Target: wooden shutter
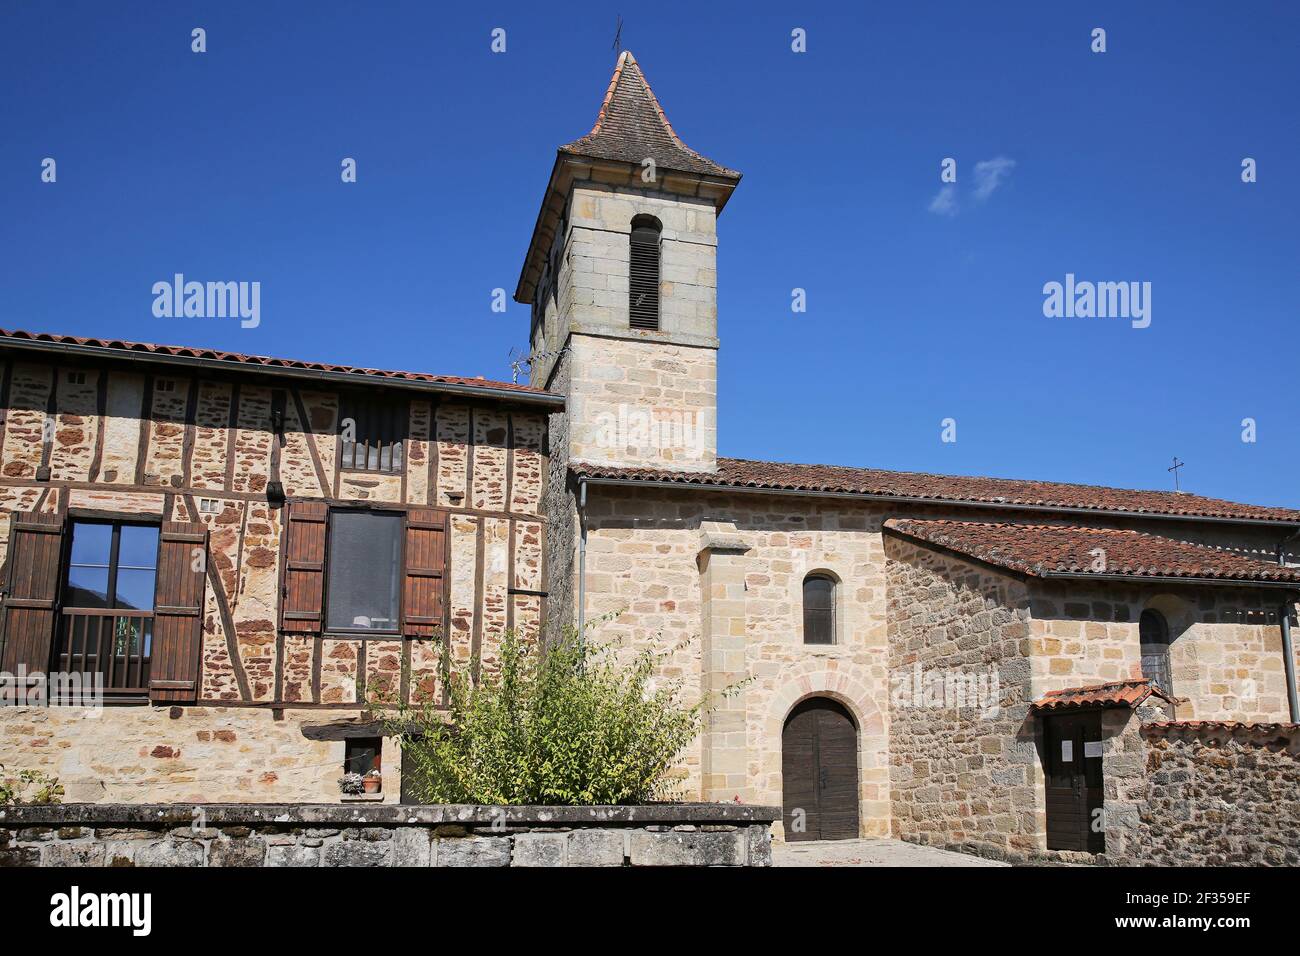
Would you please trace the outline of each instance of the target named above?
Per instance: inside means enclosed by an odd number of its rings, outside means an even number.
[[[649,225],[634,225],[630,238],[629,279],[629,312],[630,328],[657,330],[659,325],[660,261],[660,232]]]
[[[403,599],[403,634],[408,637],[431,637],[444,626],[444,576],[446,564],[446,514],[438,509],[415,508],[408,511],[405,534],[405,577]]]
[[[34,672],[47,673],[50,664],[55,631],[60,580],[64,521],[59,515],[13,514],[8,553],[9,575],[4,597],[4,610],[2,670],[15,675],[21,665],[29,674]]]
[[[150,699],[155,702],[181,702],[196,700],[202,636],[208,535],[205,524],[195,522],[164,522],[161,527],[150,663]]]
[[[317,501],[303,501],[286,504],[287,518],[284,533],[286,537],[281,609],[281,628],[287,632],[321,632],[323,620],[324,574],[328,504]]]

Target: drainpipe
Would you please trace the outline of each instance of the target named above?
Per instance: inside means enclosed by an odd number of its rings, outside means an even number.
[[[1290,617],[1294,597],[1280,605],[1279,617],[1290,720],[1293,724],[1300,722],[1300,701],[1297,696],[1297,684],[1294,652],[1290,624]],[[1277,550],[1277,562],[1279,566],[1285,566],[1286,545],[1300,537],[1299,528],[1293,534],[1279,543]]]
[[[1289,618],[1291,610],[1291,602],[1281,604],[1280,613],[1280,623],[1284,663],[1290,719],[1291,723],[1300,723],[1300,704],[1297,697],[1297,687],[1293,648]]]
[[[584,479],[579,482],[578,505],[578,513],[580,528],[578,582],[578,639],[580,649],[585,641],[585,579],[587,528],[585,513],[587,494],[587,483]]]

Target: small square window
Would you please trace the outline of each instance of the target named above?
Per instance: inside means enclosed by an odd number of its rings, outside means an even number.
[[[76,385],[84,385],[86,382],[86,375],[85,371],[70,371],[67,375],[67,380],[69,384]]]
[[[356,737],[345,739],[345,750],[344,773],[358,773],[364,778],[364,789],[366,793],[380,793],[382,789],[382,737]]]
[[[199,503],[199,509],[200,513],[209,514],[218,514],[222,512],[222,504],[218,499],[202,498]]]
[[[156,379],[154,386],[155,392],[174,392],[175,388],[175,381],[170,379]]]
[[[407,429],[408,407],[406,403],[357,395],[349,395],[344,397],[339,420],[340,450],[340,463],[344,469],[392,473],[402,472],[404,466],[404,441]]]

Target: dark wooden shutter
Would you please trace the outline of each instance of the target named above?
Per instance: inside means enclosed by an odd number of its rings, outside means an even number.
[[[9,575],[4,597],[4,621],[2,669],[13,675],[22,665],[29,674],[35,672],[46,673],[49,668],[55,631],[60,580],[64,522],[58,515],[14,514],[12,518],[8,555]]]
[[[408,511],[405,535],[405,577],[403,599],[403,634],[408,637],[431,637],[443,627],[444,601],[444,579],[446,563],[446,514],[438,509],[415,508]]]
[[[164,522],[161,527],[150,663],[150,699],[155,702],[182,702],[196,700],[202,637],[208,538],[206,526],[197,522]]]
[[[630,237],[629,278],[629,316],[631,329],[659,330],[660,254],[660,231],[649,225],[634,225]]]
[[[281,611],[281,627],[286,632],[321,632],[323,619],[324,575],[328,505],[324,502],[304,501],[287,504],[286,538]]]

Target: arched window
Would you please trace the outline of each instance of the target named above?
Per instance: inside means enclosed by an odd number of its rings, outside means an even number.
[[[659,318],[660,265],[661,251],[661,226],[657,220],[649,216],[637,216],[632,221],[630,239],[629,276],[629,309],[630,327],[636,329],[659,330]]]
[[[1143,611],[1140,617],[1139,628],[1142,675],[1157,685],[1166,693],[1173,694],[1172,685],[1169,646],[1170,642],[1169,629],[1165,618],[1159,611],[1148,609]]]
[[[824,573],[812,573],[807,576],[803,583],[804,644],[835,644],[835,610],[836,582],[834,578]]]

